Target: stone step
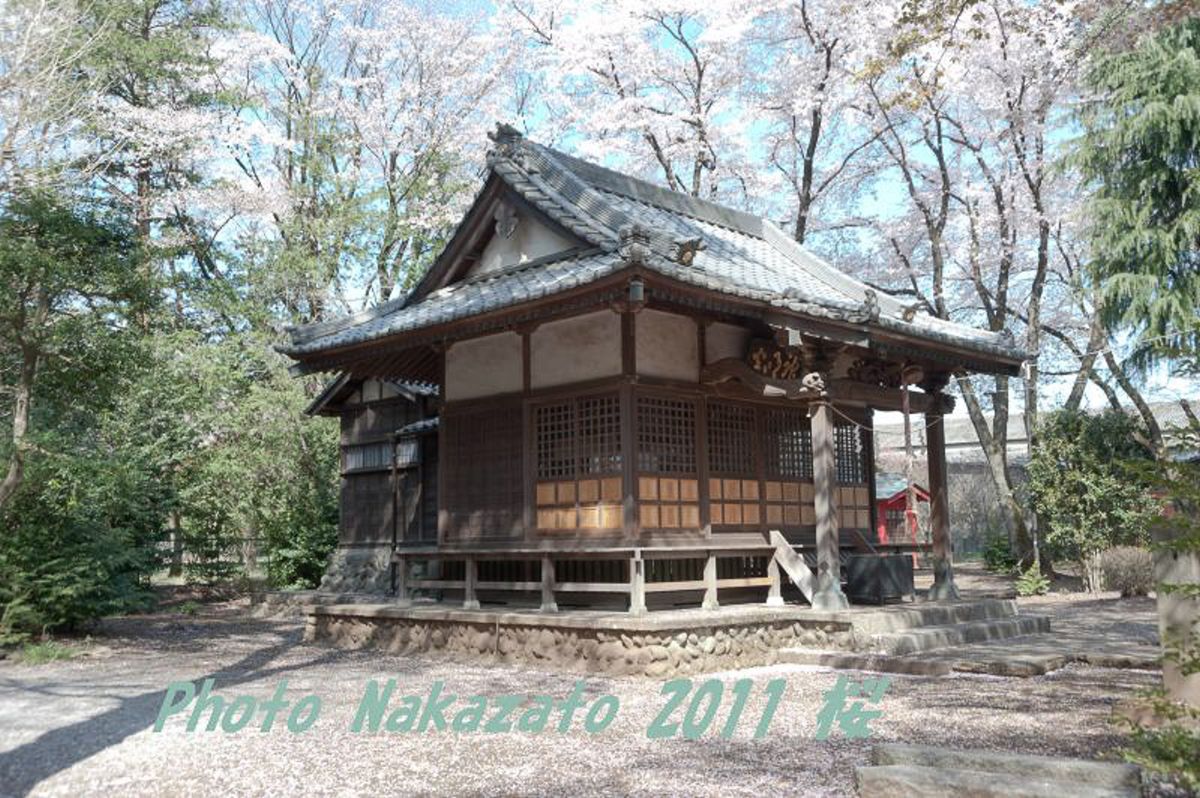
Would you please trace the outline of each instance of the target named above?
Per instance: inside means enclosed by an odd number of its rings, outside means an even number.
[[[877,766],[914,766],[934,768],[946,771],[972,771],[1054,781],[1073,786],[1083,785],[1114,790],[1139,790],[1141,785],[1140,771],[1134,764],[1093,761],[1071,758],[1001,752],[986,750],[963,750],[920,745],[891,743],[874,746],[870,761]]]
[[[911,654],[950,646],[1010,638],[1050,631],[1049,619],[1043,616],[1023,615],[1015,617],[912,628],[898,632],[875,635],[872,641],[872,650],[881,653],[895,655]]]
[[[855,775],[859,798],[908,798],[915,795],[924,798],[1062,798],[1136,798],[1141,792],[1136,789],[1077,784],[1033,776],[966,770],[953,770],[913,765],[887,765],[856,768]]]
[[[1018,615],[1016,601],[997,599],[983,599],[966,601],[921,603],[889,607],[874,611],[857,613],[852,621],[855,631],[865,635],[876,635],[922,627],[947,625],[975,621],[995,620],[1014,617]]]
[[[820,666],[841,670],[867,671],[881,673],[891,673],[920,676],[943,676],[949,674],[953,669],[951,662],[939,660],[927,660],[911,657],[900,657],[868,652],[863,653],[836,651],[824,649],[787,648],[778,650],[777,661],[783,663]]]

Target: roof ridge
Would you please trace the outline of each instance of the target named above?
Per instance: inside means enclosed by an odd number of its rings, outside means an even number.
[[[598,183],[593,188],[649,204],[665,210],[762,238],[763,217],[723,204],[664,187],[643,179],[622,173],[591,161],[571,155],[554,148],[524,139],[527,144],[565,162],[563,166],[573,172],[585,183]]]
[[[552,253],[528,260],[466,277],[430,293],[431,296],[450,287],[471,285],[493,279],[519,273],[529,269],[553,265],[561,261],[577,260],[586,257],[611,252],[612,248],[592,246],[580,246]]]
[[[411,288],[399,296],[348,315],[332,319],[285,327],[284,331],[288,333],[294,345],[304,343],[342,330],[404,308],[413,293]]]
[[[879,291],[859,280],[835,268],[789,236],[770,220],[764,219],[764,240],[791,262],[803,269],[813,272],[823,281],[845,294],[850,300],[860,302],[865,301],[868,291],[873,292],[880,304],[882,310],[893,313],[900,313],[904,306],[887,292]]]

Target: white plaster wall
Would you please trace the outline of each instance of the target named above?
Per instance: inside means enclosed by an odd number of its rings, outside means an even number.
[[[457,342],[450,346],[446,353],[445,389],[447,401],[461,400],[522,391],[523,384],[521,344],[521,337],[512,331]]]
[[[544,324],[531,333],[531,385],[534,389],[617,375],[621,372],[621,348],[620,317],[615,312],[604,310],[598,312]]]
[[[575,244],[571,239],[519,212],[518,211],[516,229],[508,239],[496,233],[484,248],[480,260],[469,273],[470,276],[486,273],[572,248]]]
[[[750,338],[750,331],[742,327],[718,322],[708,326],[705,340],[706,362],[711,363],[728,358],[744,359]]]
[[[391,386],[383,382],[373,379],[368,379],[363,381],[360,391],[356,396],[364,402],[372,402],[396,397],[400,394]]]
[[[699,378],[698,348],[696,323],[689,317],[647,309],[636,314],[636,350],[637,372],[644,375],[690,382],[697,382]]]

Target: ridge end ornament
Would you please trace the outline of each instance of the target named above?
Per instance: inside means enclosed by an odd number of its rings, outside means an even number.
[[[494,215],[495,223],[495,230],[497,234],[506,239],[511,238],[515,232],[518,224],[518,218],[515,211],[511,206],[505,204],[498,207]]]
[[[881,311],[876,291],[870,288],[866,288],[864,293],[864,297],[862,311],[867,320],[874,322],[879,320]]]
[[[508,123],[498,122],[495,130],[487,132],[487,137],[494,145],[486,152],[486,161],[489,166],[494,166],[498,160],[509,160],[522,169],[533,174],[537,169],[529,157],[530,154],[523,145],[524,136],[518,129]]]
[[[675,250],[674,259],[681,264],[685,266],[691,266],[695,256],[699,252],[707,249],[707,246],[703,239],[699,237],[687,239],[677,239],[675,242]]]
[[[618,233],[618,252],[625,261],[632,265],[645,264],[651,253],[649,230],[641,225],[635,223],[622,226]]]

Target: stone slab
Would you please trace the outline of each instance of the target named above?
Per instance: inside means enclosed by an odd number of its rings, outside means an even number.
[[[950,664],[945,662],[904,657],[898,657],[874,653],[862,653],[834,651],[815,649],[790,648],[779,651],[778,660],[784,663],[821,666],[841,670],[850,670],[923,676],[943,676],[949,674],[952,669]]]
[[[872,749],[872,763],[879,766],[896,765],[909,765],[934,768],[946,771],[974,771],[1114,789],[1137,790],[1141,785],[1140,770],[1133,764],[1092,761],[1073,758],[1023,754],[985,750],[955,749],[909,744],[880,744]]]
[[[1134,641],[1096,639],[1057,628],[1053,634],[1026,635],[1008,639],[935,650],[912,655],[919,659],[946,663],[955,671],[1019,677],[1039,676],[1076,662],[1098,667],[1155,670],[1161,667],[1157,647],[1138,644]]]
[[[915,795],[924,798],[1066,798],[1135,798],[1141,794],[1138,790],[1108,788],[1014,775],[965,770],[948,770],[912,765],[887,765],[855,768],[855,779],[860,798],[910,798]]]

